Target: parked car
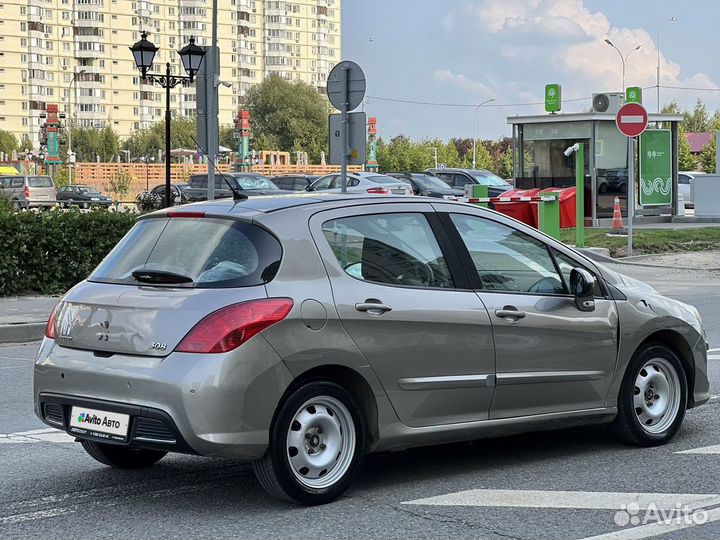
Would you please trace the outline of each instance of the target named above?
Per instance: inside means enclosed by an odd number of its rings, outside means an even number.
[[[370,172],[347,173],[347,193],[354,193],[388,195],[412,195],[412,189],[407,183],[386,175]],[[333,173],[322,177],[315,181],[308,187],[308,191],[316,191],[341,192],[341,175],[337,173]]]
[[[214,196],[216,199],[227,198],[232,198],[233,194],[230,185],[235,189],[243,194],[248,196],[267,195],[273,195],[285,193],[266,177],[257,173],[237,172],[232,172],[228,173],[215,173],[215,185]],[[208,174],[191,175],[188,189],[185,191],[191,202],[207,200]]]
[[[428,169],[427,171],[443,180],[446,184],[453,188],[464,190],[466,184],[476,184],[488,186],[488,196],[492,197],[496,197],[511,189],[513,186],[498,176],[488,171],[480,169],[476,170],[472,169],[446,168],[444,169]]]
[[[24,209],[37,208],[50,208],[56,205],[56,189],[53,180],[50,176],[38,176],[2,175],[0,178],[0,194],[11,202],[13,209],[17,211]]]
[[[678,191],[683,194],[684,202],[684,206],[687,208],[694,208],[694,196],[693,183],[697,172],[680,171],[678,174]]]
[[[136,207],[139,212],[148,212],[160,209],[165,207],[165,200],[166,186],[162,184],[155,187],[151,190],[140,193],[136,198]],[[186,192],[189,188],[188,184],[171,184],[170,190],[171,193],[172,205],[175,206],[188,203],[190,199]]]
[[[388,175],[408,183],[412,186],[414,196],[418,195],[442,198],[448,199],[462,197],[464,196],[464,190],[449,187],[447,184],[437,177],[429,173],[411,173],[385,173]]]
[[[195,204],[144,215],[88,278],[69,291],[51,313],[34,368],[34,412],[48,425],[67,432],[97,461],[118,468],[149,467],[171,452],[251,460],[258,480],[271,494],[308,505],[329,502],[348,488],[358,474],[366,453],[583,424],[608,423],[621,440],[640,446],[664,445],[678,432],[686,410],[709,401],[706,335],[696,308],[663,296],[647,285],[604,268],[564,244],[510,218],[474,205],[418,197],[286,196]]]
[[[57,190],[57,195],[56,199],[61,207],[68,208],[73,205],[88,209],[92,206],[99,206],[109,208],[112,203],[112,199],[102,194],[93,187],[84,185],[68,185],[62,187]]]
[[[317,175],[292,174],[290,175],[284,175],[271,178],[271,181],[281,189],[291,191],[307,191],[308,187],[316,180],[320,177]]]

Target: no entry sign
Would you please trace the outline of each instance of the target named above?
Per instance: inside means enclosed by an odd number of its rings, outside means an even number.
[[[648,115],[646,110],[641,104],[635,103],[627,103],[620,108],[616,117],[616,123],[619,130],[627,137],[637,137],[645,131],[648,123]]]

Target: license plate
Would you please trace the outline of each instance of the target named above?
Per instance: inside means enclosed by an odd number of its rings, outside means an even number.
[[[81,435],[88,435],[99,438],[125,442],[127,438],[130,417],[129,415],[103,411],[82,407],[73,406],[70,423],[70,432]]]
[[[48,195],[37,195],[36,198],[39,199],[48,199]]]

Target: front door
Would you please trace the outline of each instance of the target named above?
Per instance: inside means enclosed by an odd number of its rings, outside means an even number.
[[[489,316],[479,297],[470,288],[445,232],[430,204],[385,204],[383,209],[363,207],[323,212],[311,218],[311,229],[327,269],[339,317],[348,332],[380,379],[401,421],[407,425],[416,427],[487,419],[492,397],[495,369],[494,349]]]
[[[458,235],[469,256],[468,265],[477,271],[477,291],[491,317],[496,348],[496,388],[489,418],[501,418],[598,408],[603,407],[616,364],[618,317],[613,299],[602,297],[602,290],[598,287],[594,312],[578,311],[567,284],[570,268],[579,265],[568,256],[540,240],[513,227],[483,216],[452,212],[443,218],[452,235]]]

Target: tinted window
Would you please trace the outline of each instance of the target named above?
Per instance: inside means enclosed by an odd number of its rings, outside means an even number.
[[[452,185],[453,181],[453,175],[454,174],[450,173],[439,172],[435,174],[445,183],[449,185]]]
[[[459,214],[451,214],[451,218],[468,250],[480,277],[483,289],[501,291],[542,294],[566,294],[567,292],[546,245],[539,241],[514,229],[483,218]]]
[[[454,187],[461,188],[462,188],[468,183],[470,183],[470,180],[466,175],[458,173],[454,173]]]
[[[29,187],[34,188],[53,188],[53,183],[51,178],[46,176],[35,176],[33,177],[28,177],[28,183]]]
[[[375,175],[373,176],[367,176],[366,178],[371,181],[375,183],[383,184],[386,183],[396,183],[399,181],[395,178],[389,177],[390,176],[379,175]]]
[[[235,287],[259,285],[272,279],[281,257],[280,243],[266,231],[254,225],[232,220],[207,218],[195,219],[173,218],[156,218],[140,220],[97,268],[88,280],[94,281],[138,285],[131,273],[136,270],[150,270],[176,273],[193,279],[192,283],[171,285],[202,288]]]
[[[24,182],[23,177],[16,177],[18,178],[13,178],[11,184],[12,187],[22,187],[24,186]]]
[[[439,246],[425,216],[418,213],[372,215],[344,218],[326,222],[323,226],[325,236],[343,269],[350,275],[356,278],[383,284],[422,287],[435,287],[452,288],[454,284]]]
[[[298,178],[294,180],[294,185],[289,188],[298,191],[304,191],[308,185],[307,181],[303,178]]]

